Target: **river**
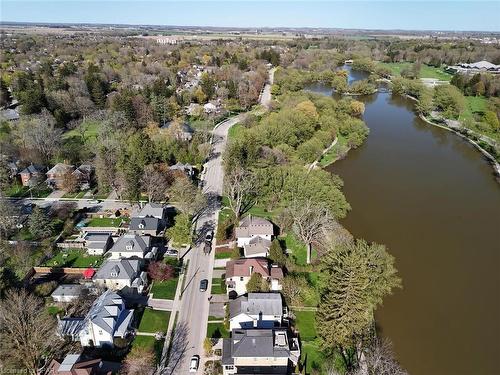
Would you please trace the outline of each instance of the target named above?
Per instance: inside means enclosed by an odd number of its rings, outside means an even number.
[[[411,375],[491,375],[500,373],[500,346],[498,342],[500,334],[500,184],[495,180],[492,167],[474,147],[459,137],[445,130],[427,125],[414,114],[412,102],[404,98],[392,97],[390,93],[379,93],[361,99],[366,105],[364,120],[370,129],[369,137],[360,148],[350,151],[345,159],[331,165],[328,170],[341,176],[345,183],[344,192],[353,209],[342,223],[356,237],[385,244],[396,259],[397,267],[403,280],[403,288],[384,300],[384,305],[375,313],[380,334],[391,339],[398,359]],[[308,90],[330,95],[332,90],[322,85],[311,85]]]

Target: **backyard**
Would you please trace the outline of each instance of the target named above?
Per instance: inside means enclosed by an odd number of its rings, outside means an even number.
[[[155,337],[151,336],[146,336],[138,335],[134,338],[133,345],[134,346],[138,346],[153,350],[155,353],[157,362],[160,360],[163,347],[164,340],[156,340]]]
[[[86,224],[87,227],[118,227],[120,226],[122,222],[126,221],[126,219],[124,218],[91,218]]]
[[[316,327],[315,319],[316,311],[298,311],[294,310],[295,320],[295,326],[299,331],[301,340],[306,341],[311,341],[315,339],[317,334]]]
[[[71,267],[78,268],[97,267],[101,265],[103,261],[103,257],[95,255],[88,255],[84,250],[78,249],[62,249],[50,259],[45,262],[42,266],[55,267]]]
[[[140,332],[152,333],[161,332],[166,333],[170,317],[170,312],[166,311],[154,310],[146,307],[142,316],[138,330]]]

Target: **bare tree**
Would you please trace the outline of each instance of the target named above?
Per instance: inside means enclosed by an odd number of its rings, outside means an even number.
[[[177,178],[169,189],[168,194],[170,199],[179,210],[189,215],[194,215],[202,209],[206,204],[206,198],[190,180],[186,177],[182,176]]]
[[[239,218],[245,206],[250,204],[253,197],[255,183],[253,175],[249,171],[245,170],[240,167],[236,167],[229,172],[225,179],[224,190],[224,194],[228,197],[229,205],[236,218]]]
[[[55,341],[55,319],[49,316],[44,307],[43,300],[28,293],[25,289],[8,291],[4,299],[0,305],[0,330],[2,338],[2,342],[0,356],[8,363],[21,365],[28,370],[30,374],[36,375],[44,357],[53,349]]]
[[[312,242],[321,242],[326,236],[326,234],[333,226],[334,221],[329,212],[325,207],[317,205],[309,200],[299,202],[295,201],[289,208],[288,211],[293,220],[292,228],[294,232],[307,246],[307,263],[311,263]]]
[[[73,193],[77,191],[79,186],[78,178],[71,171],[67,170],[69,171],[65,172],[62,178],[62,186],[63,190]]]
[[[165,198],[165,195],[169,181],[167,180],[166,176],[153,165],[145,166],[143,175],[141,179],[141,186],[143,190],[147,193],[149,202],[155,201],[159,201]]]
[[[156,363],[155,353],[150,349],[143,347],[138,346],[134,346],[124,361],[122,371],[121,373],[125,375],[149,375],[153,374],[156,368],[154,364]]]
[[[15,208],[9,201],[4,199],[0,199],[0,240],[9,235],[14,228],[17,220],[17,212]]]
[[[400,365],[396,360],[392,348],[392,343],[387,339],[374,338],[365,350],[360,362],[360,368],[356,375],[360,375],[364,374],[371,375],[409,375]]]

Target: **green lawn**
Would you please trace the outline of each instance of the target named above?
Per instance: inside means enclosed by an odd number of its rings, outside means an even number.
[[[99,122],[97,121],[85,121],[87,122],[81,124],[78,128],[73,129],[63,134],[63,139],[68,139],[74,137],[82,138],[81,137],[81,130],[80,128],[84,127],[84,137],[88,139],[90,137],[97,137],[98,135]]]
[[[207,326],[207,337],[212,338],[229,338],[229,333],[227,329],[225,328],[223,323],[208,323]]]
[[[298,311],[294,310],[295,320],[295,326],[299,331],[301,340],[306,341],[311,341],[315,339],[317,335],[316,328],[315,318],[316,312],[312,311]]]
[[[170,312],[166,311],[154,310],[146,307],[142,316],[140,324],[138,328],[139,332],[153,333],[160,332],[166,333],[170,317]]]
[[[474,119],[474,113],[481,114],[486,111],[487,107],[487,99],[483,97],[477,96],[465,96],[466,102],[466,106],[464,111],[461,115],[460,119]]]
[[[322,167],[325,167],[335,162],[340,155],[347,147],[347,139],[343,136],[339,135],[339,138],[336,145],[331,148],[327,153],[323,155],[318,164]]]
[[[53,316],[55,316],[60,313],[64,313],[64,309],[62,309],[57,306],[47,306],[46,309],[49,314]]]
[[[230,251],[228,252],[219,252],[215,254],[215,259],[227,259],[231,257],[232,252]]]
[[[9,197],[20,197],[24,196],[27,192],[29,188],[25,186],[22,186],[20,182],[15,182],[15,183],[11,185],[5,189],[5,195]]]
[[[311,342],[303,342],[301,348],[301,365],[306,367],[305,374],[310,374],[314,370],[320,370],[323,363],[326,357],[320,352],[319,347],[315,343]]]
[[[420,72],[420,78],[432,78],[441,80],[446,81],[450,81],[453,76],[442,69],[422,64]],[[391,70],[392,74],[396,76],[400,76],[403,69],[412,65],[412,63],[406,62],[399,63],[378,63],[382,66],[386,67]]]
[[[134,346],[139,346],[147,348],[153,350],[155,353],[157,362],[159,362],[161,358],[162,349],[163,349],[164,340],[156,340],[155,337],[151,336],[144,336],[138,335],[134,338],[133,345]]]
[[[87,227],[119,227],[123,220],[125,219],[121,218],[91,218],[86,224]]]
[[[295,263],[299,265],[305,265],[307,260],[307,250],[305,245],[295,237],[292,233],[288,233],[285,238],[280,238],[285,241],[285,247],[291,251],[290,256],[293,258]],[[315,254],[313,250],[313,259]]]
[[[178,277],[170,280],[164,281],[155,281],[152,286],[151,290],[151,294],[153,294],[153,298],[164,299],[174,299],[178,280]]]
[[[85,251],[77,249],[68,249],[59,251],[55,256],[48,260],[43,264],[44,266],[55,267],[70,267],[79,268],[96,267],[103,263],[103,257],[95,255],[88,255]]]
[[[211,293],[214,294],[224,294],[225,292],[225,291],[222,285],[222,279],[220,278],[213,278],[212,281]]]
[[[228,139],[233,139],[241,135],[242,131],[244,128],[245,127],[241,124],[235,124],[229,129],[228,134]]]
[[[225,318],[221,318],[214,316],[209,316],[208,319],[209,323],[211,321],[220,321],[224,319]]]

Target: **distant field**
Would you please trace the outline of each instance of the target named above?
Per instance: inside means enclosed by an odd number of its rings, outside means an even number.
[[[423,64],[422,63],[420,73],[420,78],[432,78],[441,80],[446,81],[451,81],[452,75],[446,72],[442,68],[437,68]],[[405,68],[411,66],[412,64],[408,62],[404,62],[402,63],[379,63],[379,64],[388,68],[391,70],[392,74],[397,76],[401,75],[401,71]]]

